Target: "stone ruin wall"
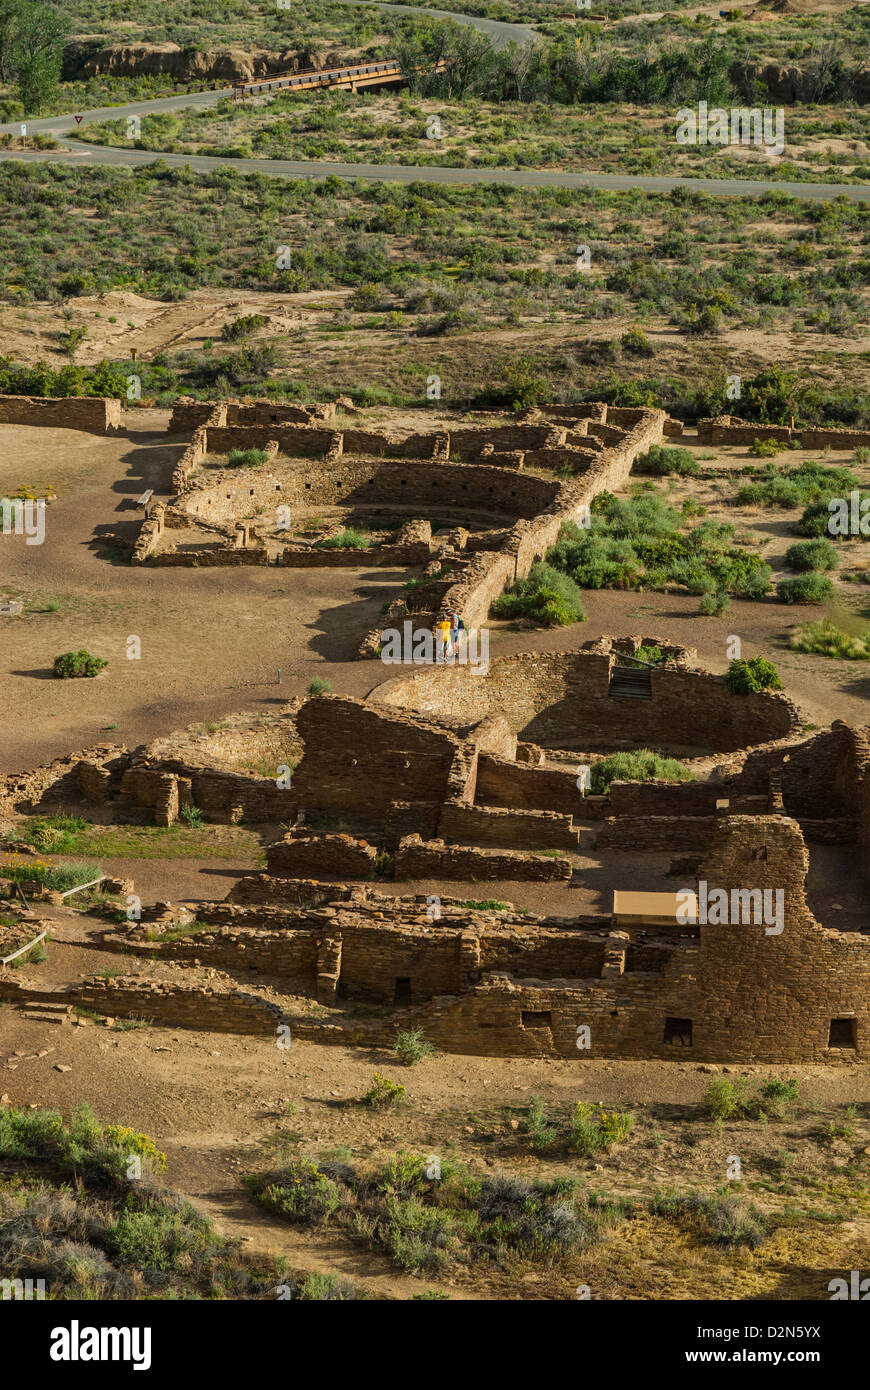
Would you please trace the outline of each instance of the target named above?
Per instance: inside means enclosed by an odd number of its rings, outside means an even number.
[[[307,424],[298,419],[303,408],[222,402],[207,414],[201,403],[181,403],[173,413],[171,429],[194,425],[197,436],[173,473],[176,506],[192,518],[218,526],[278,503],[315,506],[390,504],[401,496],[409,507],[432,507],[446,489],[452,507],[462,503],[476,510],[519,518],[491,550],[482,545],[457,580],[432,596],[438,608],[416,617],[426,624],[453,607],[462,613],[468,628],[483,628],[494,600],[555,542],[563,521],[580,518],[601,489],[617,490],[626,484],[635,456],[663,438],[666,415],[660,410],[612,409],[598,403],[529,414],[515,423],[411,434],[401,440],[381,431],[348,428],[337,431],[328,428],[328,411],[314,418],[320,407],[308,408]],[[224,566],[268,563],[267,551],[243,542],[193,554],[153,554],[165,521],[159,507],[146,523],[134,552],[134,563]],[[279,451],[296,458],[320,459],[333,466],[312,472],[298,465],[194,477],[207,454],[277,444]],[[574,478],[557,482],[520,472],[524,459],[532,466],[573,467]],[[362,642],[360,656],[375,655],[381,634],[375,629]],[[412,615],[406,605],[398,604],[390,624]],[[286,562],[309,564],[291,551]],[[387,562],[381,553],[370,560]]]
[[[83,431],[97,435],[104,435],[122,428],[121,400],[112,398],[80,397],[49,398],[5,395],[0,397],[0,424],[39,426]]]
[[[726,415],[717,417],[700,419],[697,424],[699,442],[715,444],[751,444],[755,439],[766,440],[794,441],[805,449],[820,449],[828,447],[838,450],[847,450],[870,445],[870,431],[840,428],[798,427],[758,424],[743,420],[735,416]]]
[[[741,697],[730,694],[721,676],[668,663],[650,670],[652,699],[630,703],[609,697],[609,684],[615,661],[614,651],[587,650],[559,655],[530,652],[492,662],[486,674],[469,665],[441,665],[394,678],[375,690],[370,698],[382,706],[416,713],[420,718],[449,719],[459,710],[468,721],[482,719],[495,709],[504,715],[511,730],[528,742],[568,750],[582,738],[584,751],[603,744],[612,749],[646,743],[673,745],[678,737],[688,746],[726,752],[790,736],[799,726],[799,712],[785,696],[768,692]]]
[[[0,977],[2,997],[63,998],[117,1016],[132,1014],[182,1026],[270,1033],[280,1020],[289,1022],[296,1038],[388,1047],[400,1029],[418,1025],[444,1051],[489,1056],[560,1056],[566,1058],[690,1058],[697,1062],[828,1063],[866,1060],[870,1052],[870,939],[821,927],[807,908],[804,885],[809,858],[798,825],[787,816],[723,816],[699,876],[721,888],[784,890],[785,924],[782,934],[766,936],[762,924],[699,927],[671,940],[609,928],[605,917],[597,931],[563,919],[544,919],[447,907],[441,920],[429,921],[422,898],[397,900],[339,888],[328,905],[290,909],[192,904],[201,920],[213,919],[214,931],[162,944],[142,930],[107,933],[106,949],[136,949],[176,962],[192,959],[301,983],[328,1007],[346,997],[391,1006],[397,982],[408,981],[410,1003],[379,1019],[332,1014],[322,1020],[286,1015],[270,999],[224,985],[199,989],[125,979],[87,981],[59,995],[22,990],[7,970]],[[855,1046],[829,1047],[832,1020],[853,1020]],[[690,1022],[692,1045],[664,1040],[667,1019]],[[583,1024],[591,1029],[591,1048],[578,1055],[577,1030]]]

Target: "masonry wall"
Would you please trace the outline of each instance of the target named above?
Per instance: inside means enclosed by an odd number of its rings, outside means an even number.
[[[391,803],[401,797],[403,790],[413,789],[415,799],[440,803],[446,794],[448,780],[459,740],[398,713],[384,720],[377,711],[362,702],[336,696],[325,696],[307,701],[297,715],[297,726],[305,745],[305,756],[293,776],[293,790],[300,806],[336,811],[359,818],[382,819]]]
[[[258,506],[274,507],[280,504],[303,507],[387,505],[436,511],[448,507],[467,507],[496,515],[532,517],[550,505],[558,484],[532,475],[511,475],[507,480],[501,469],[477,466],[370,458],[361,459],[344,456],[333,458],[328,467],[318,468],[291,461],[247,469],[234,469],[201,475],[179,504],[186,515],[219,524],[253,513]],[[208,430],[208,451],[222,454],[235,447],[257,447],[250,430],[222,431]],[[263,431],[279,441],[284,452],[303,453],[302,442],[285,443],[282,430]],[[329,440],[323,431],[310,431]],[[306,445],[313,454],[314,446],[310,440]]]
[[[572,871],[571,861],[561,858],[544,858],[516,851],[497,851],[464,846],[447,846],[443,840],[423,841],[417,834],[402,839],[395,857],[395,875],[397,879],[435,879],[467,881],[507,880],[528,881],[549,881],[570,880]]]
[[[412,708],[419,714],[442,718],[459,709],[472,720],[498,709],[522,740],[562,750],[606,751],[643,746],[728,751],[786,736],[799,726],[797,711],[785,697],[768,692],[744,697],[730,694],[722,677],[668,666],[652,669],[650,701],[610,698],[609,687],[613,659],[610,653],[583,652],[561,655],[526,653],[492,662],[486,675],[469,666],[432,667],[391,683],[374,697],[387,706]]]
[[[870,444],[870,431],[833,428],[796,427],[756,424],[733,416],[699,419],[697,428],[699,441],[709,443],[751,443],[755,439],[796,440],[806,449],[816,449],[828,447],[841,450],[849,450]]]
[[[44,398],[25,396],[0,396],[0,423],[35,426],[46,426],[58,429],[68,429],[103,435],[121,428],[121,402],[117,399],[89,397]]]
[[[855,933],[842,933],[822,927],[809,911],[803,885],[810,860],[797,823],[786,817],[736,817],[726,818],[700,874],[709,884],[727,888],[781,888],[785,896],[785,931],[767,936],[762,926],[701,926],[701,952],[698,982],[703,1003],[697,1045],[705,1055],[769,1061],[797,1061],[866,1060],[870,1054],[870,937]],[[828,1048],[831,1019],[847,1017],[855,1018],[858,1045],[855,1052]]]

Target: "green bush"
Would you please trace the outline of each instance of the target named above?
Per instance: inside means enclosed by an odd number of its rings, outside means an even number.
[[[556,627],[586,620],[579,588],[572,579],[546,563],[538,561],[533,564],[526,579],[516,581],[513,586],[498,598],[492,606],[492,613],[495,617],[521,619],[540,627]]]
[[[224,325],[220,336],[225,341],[234,342],[246,338],[266,325],[268,321],[267,317],[258,313],[242,316]]]
[[[700,465],[690,451],[684,447],[653,445],[647,452],[635,460],[634,471],[655,476],[678,475],[682,476],[697,475],[700,471]]]
[[[613,781],[646,781],[659,779],[674,782],[693,780],[695,776],[694,772],[675,759],[667,758],[649,750],[615,753],[592,764],[590,775],[590,789],[593,794],[605,794]]]
[[[755,1095],[749,1096],[748,1081],[742,1079],[732,1082],[720,1077],[709,1082],[702,1099],[702,1105],[708,1117],[717,1122],[738,1119],[784,1119],[787,1113],[799,1100],[799,1083],[795,1078],[783,1083],[774,1077],[763,1083]]]
[[[788,446],[787,442],[772,438],[761,439],[756,437],[750,446],[750,453],[757,457],[773,457],[779,453],[787,450]]]
[[[43,853],[64,854],[72,852],[79,832],[87,828],[89,823],[83,818],[62,813],[50,818],[38,817],[31,822],[24,835],[25,840]]]
[[[268,1179],[258,1176],[249,1180],[249,1185],[262,1204],[295,1222],[317,1224],[328,1221],[340,1206],[340,1193],[336,1182],[309,1160],[300,1158],[292,1162]]]
[[[555,546],[547,554],[547,564],[571,577],[580,588],[663,589],[676,584],[698,594],[720,590],[746,597],[760,597],[767,591],[771,571],[758,555],[733,545],[734,526],[707,520],[682,534],[683,517],[655,490],[622,500],[604,492],[593,500],[589,530],[569,521],[562,526]]]
[[[23,884],[30,882],[40,883],[50,889],[60,892],[92,882],[102,874],[101,865],[79,861],[55,866],[44,864],[37,860],[28,860],[21,863],[3,865],[3,875]]]
[[[730,598],[725,591],[720,590],[715,593],[706,593],[702,595],[699,606],[699,613],[704,616],[722,616],[730,606]]]
[[[633,327],[621,335],[620,343],[624,351],[630,355],[648,358],[654,356],[654,350],[647,337],[639,327]]]
[[[839,563],[839,557],[836,547],[827,539],[820,538],[795,543],[789,547],[786,553],[786,562],[791,569],[802,571],[823,571],[835,569]]]
[[[54,676],[61,679],[78,678],[90,678],[95,677],[110,664],[106,660],[95,656],[85,649],[81,649],[77,651],[70,651],[54,658],[53,668]]]
[[[652,664],[660,664],[664,659],[664,653],[659,645],[642,644],[634,651],[633,655],[640,660]]]
[[[581,1101],[576,1103],[571,1122],[571,1145],[581,1153],[588,1156],[601,1152],[609,1153],[613,1146],[626,1140],[633,1126],[633,1117],[625,1112],[605,1111],[601,1105]]]
[[[702,1100],[702,1105],[709,1118],[719,1121],[745,1116],[748,1104],[747,1083],[743,1079],[733,1082],[718,1076],[707,1085]]]
[[[782,580],[776,585],[777,598],[782,602],[789,604],[822,604],[831,600],[834,594],[834,586],[826,576],[811,570],[797,577]]]
[[[249,448],[247,449],[234,449],[229,452],[227,464],[231,467],[248,467],[261,465],[269,461],[269,455],[265,450],[257,448]]]
[[[725,677],[726,686],[732,694],[745,695],[766,690],[780,690],[784,688],[775,666],[765,658],[756,657],[749,659],[738,659],[731,662]]]
[[[422,1029],[418,1027],[398,1033],[394,1043],[394,1050],[401,1061],[407,1066],[414,1066],[425,1058],[433,1054],[435,1050],[432,1044],[424,1037]]]
[[[824,526],[819,530],[806,534],[826,534],[829,515],[826,502],[833,497],[840,496],[859,486],[855,473],[844,467],[827,467],[817,462],[807,460],[795,468],[777,468],[770,464],[760,480],[740,487],[737,496],[738,505],[757,505],[782,508],[791,508],[804,504],[814,516],[819,513],[824,516]]]
[[[350,549],[363,550],[373,545],[373,538],[349,526],[336,535],[316,542],[316,547],[322,549]]]
[[[314,677],[310,682],[308,688],[308,694],[312,696],[317,696],[331,692],[332,686],[330,679],[319,677]]]
[[[406,1094],[406,1089],[403,1085],[383,1076],[379,1072],[374,1072],[372,1084],[362,1098],[362,1104],[377,1109],[386,1109],[404,1101]]]
[[[529,1137],[532,1147],[537,1153],[551,1147],[557,1140],[559,1136],[558,1128],[548,1122],[542,1101],[536,1097],[532,1097],[525,1118],[521,1123],[522,1132]]]

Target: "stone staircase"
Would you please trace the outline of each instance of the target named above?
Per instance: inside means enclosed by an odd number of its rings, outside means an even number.
[[[614,698],[651,699],[651,674],[648,668],[638,666],[637,668],[617,664],[612,670],[609,687],[609,697]]]
[[[68,1025],[73,1023],[73,1006],[69,1004],[46,1002],[24,1001],[20,1007],[21,1015],[29,1020],[60,1025]]]

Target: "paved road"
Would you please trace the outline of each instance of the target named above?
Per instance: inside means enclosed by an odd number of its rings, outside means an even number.
[[[383,0],[338,0],[339,3],[368,5],[386,11],[390,11],[407,16],[415,14],[431,18],[451,20],[457,23],[473,27],[488,35],[492,39],[494,47],[500,48],[512,41],[522,44],[537,39],[536,30],[528,25],[498,21],[477,16],[463,14],[447,10],[387,3]]]
[[[666,192],[676,187],[722,196],[758,196],[772,190],[809,200],[829,200],[841,194],[856,202],[870,203],[870,185],[820,184],[779,181],[695,178],[578,172],[374,164],[351,164],[334,161],[305,161],[269,160],[162,153],[151,151],[89,145],[75,140],[64,140],[65,149],[52,151],[0,152],[0,160],[12,159],[27,162],[139,167],[160,161],[172,166],[188,166],[196,172],[210,172],[226,166],[247,173],[256,172],[276,177],[303,178],[324,178],[331,175],[341,178],[403,183],[422,182],[456,185],[500,184],[518,187],[583,188],[623,191],[638,189],[653,192]]]
[[[556,171],[344,163],[333,161],[268,160],[177,154],[93,145],[67,138],[80,127],[73,114],[27,121],[28,133],[51,132],[64,144],[58,151],[0,151],[0,160],[137,167],[161,160],[170,165],[188,166],[197,172],[210,172],[223,166],[277,177],[322,178],[332,175],[348,179],[361,178],[379,182],[411,183],[419,181],[457,185],[505,184],[519,187],[582,188],[592,187],[604,190],[666,192],[677,187],[723,196],[757,196],[772,190],[808,200],[829,200],[841,195],[860,203],[870,202],[870,187],[864,185],[803,183],[780,181],[700,178]],[[196,107],[210,107],[233,92],[231,86],[215,90],[151,99],[79,113],[87,123]],[[533,28],[456,13],[387,3],[383,0],[337,0],[345,4],[363,4],[398,13],[450,18],[485,31],[499,47],[514,39],[520,42],[536,37]],[[0,124],[0,131],[18,134],[20,122]]]

